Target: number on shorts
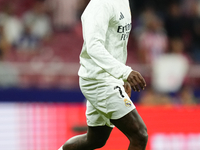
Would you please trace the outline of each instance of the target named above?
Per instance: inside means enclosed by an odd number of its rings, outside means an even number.
[[[123,98],[124,98],[124,94],[123,96],[122,91],[120,87],[118,86],[114,87],[114,90],[117,89],[119,89],[119,92],[122,97]]]

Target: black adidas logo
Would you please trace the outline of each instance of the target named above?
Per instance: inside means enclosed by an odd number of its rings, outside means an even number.
[[[119,20],[125,19],[124,18],[124,14],[123,16],[122,12],[120,12],[120,16]]]

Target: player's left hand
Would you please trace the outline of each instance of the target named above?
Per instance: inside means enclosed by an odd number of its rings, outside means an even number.
[[[131,96],[131,92],[132,90],[130,84],[128,82],[124,82],[124,85],[123,85],[125,89],[125,91],[130,98]]]

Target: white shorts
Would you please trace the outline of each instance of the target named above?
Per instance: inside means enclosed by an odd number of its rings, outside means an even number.
[[[80,77],[79,80],[81,90],[84,96],[86,97],[87,101],[87,108],[86,112],[87,122],[88,126],[101,126],[106,125],[110,127],[114,127],[114,126],[110,121],[110,119],[119,119],[124,116],[130,112],[134,109],[135,109],[135,106],[130,99],[128,95],[127,95],[123,86],[123,82],[117,82],[94,80],[84,79]]]

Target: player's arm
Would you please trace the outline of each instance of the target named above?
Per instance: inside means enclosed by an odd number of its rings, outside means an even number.
[[[110,74],[116,78],[123,78],[123,80],[127,80],[128,77],[132,70],[131,68],[120,62],[111,55],[106,49],[104,45],[105,45],[105,40],[108,27],[109,23],[113,16],[113,8],[104,0],[103,1],[99,1],[99,4],[93,5],[92,9],[90,6],[90,14],[88,11],[86,16],[82,18],[83,26],[84,40],[85,38],[87,48],[87,52],[88,54],[95,63]]]

